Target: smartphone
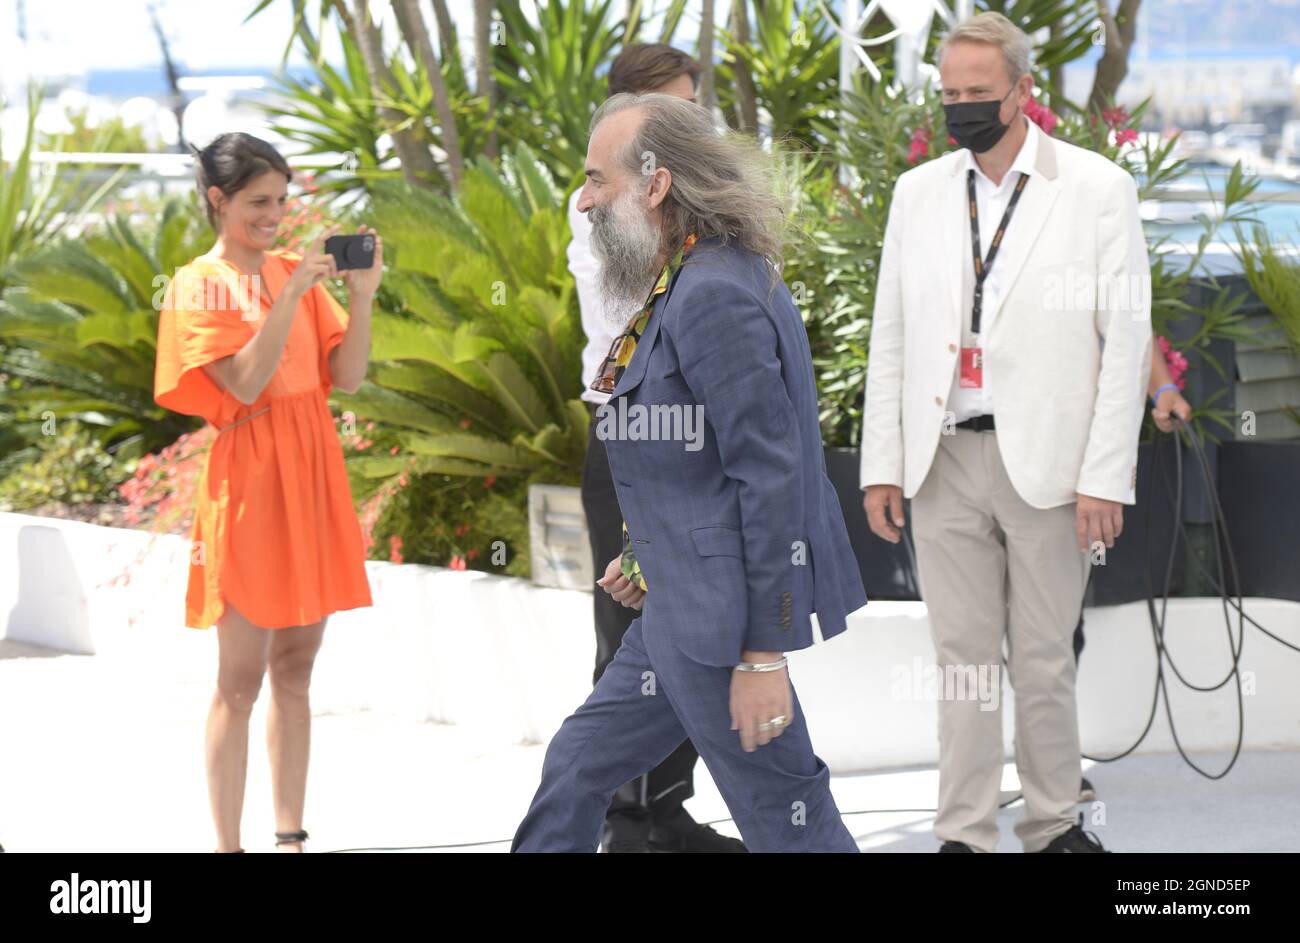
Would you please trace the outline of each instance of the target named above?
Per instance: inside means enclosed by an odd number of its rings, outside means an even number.
[[[353,235],[338,235],[327,238],[324,245],[325,252],[334,256],[338,271],[350,269],[367,269],[373,266],[375,238],[372,234],[357,234]]]

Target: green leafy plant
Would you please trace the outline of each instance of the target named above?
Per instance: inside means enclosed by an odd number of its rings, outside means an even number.
[[[553,0],[534,4],[536,21],[526,14],[519,0],[505,0],[496,5],[504,26],[505,44],[494,47],[495,75],[501,98],[499,121],[504,141],[524,141],[560,182],[573,180],[582,170],[591,115],[608,94],[604,72],[627,25],[614,14],[614,0],[596,0],[590,4],[577,0]]]
[[[718,96],[720,105],[728,112],[736,107],[736,71],[746,69],[754,83],[757,105],[768,113],[770,135],[777,140],[792,139],[812,146],[819,138],[815,131],[821,117],[838,107],[839,41],[820,4],[791,0],[753,0],[754,24],[749,44],[743,44],[730,31],[722,30],[724,53],[718,68]]]
[[[1168,236],[1150,238],[1152,295],[1151,318],[1155,334],[1178,339],[1179,348],[1193,369],[1203,364],[1224,380],[1232,382],[1227,369],[1214,355],[1211,347],[1217,338],[1239,343],[1253,340],[1238,311],[1246,299],[1245,293],[1230,293],[1203,263],[1209,245],[1224,232],[1250,223],[1255,217],[1248,199],[1260,182],[1244,174],[1238,161],[1227,176],[1221,199],[1214,201],[1214,212],[1197,214],[1201,230],[1193,247],[1174,246]],[[1139,199],[1158,197],[1162,188],[1189,175],[1185,162],[1171,159],[1177,138],[1157,142],[1146,139],[1141,146]],[[1233,431],[1232,417],[1224,410],[1213,407],[1226,389],[1202,402],[1193,403],[1193,419],[1201,433],[1214,442],[1218,439],[1206,423]],[[1196,285],[1207,288],[1208,303],[1197,306],[1190,300]],[[1145,435],[1153,434],[1149,416]],[[1177,256],[1172,250],[1178,248],[1189,250]],[[1179,330],[1185,324],[1191,326],[1191,331]]]
[[[525,578],[530,574],[528,547],[527,487],[523,482],[441,475],[416,476],[386,502],[371,533],[370,556],[395,562],[418,563],[461,569],[470,569]]]
[[[499,170],[483,158],[468,167],[456,200],[398,184],[375,186],[370,217],[391,249],[381,302],[372,322],[372,374],[355,395],[337,395],[338,404],[359,419],[376,423],[380,433],[378,454],[359,455],[348,460],[362,497],[397,475],[424,476],[435,474],[577,483],[585,450],[588,415],[578,397],[582,338],[571,274],[567,272],[565,252],[569,238],[563,198],[529,148],[518,144]]]
[[[1294,245],[1276,245],[1263,225],[1256,224],[1238,230],[1236,250],[1248,282],[1253,290],[1279,324],[1289,350],[1295,358],[1300,359],[1300,265],[1297,261],[1297,250]],[[1294,404],[1284,410],[1296,423],[1300,425],[1300,405]]]
[[[804,316],[818,380],[823,440],[829,446],[854,447],[860,442],[863,394],[875,289],[889,206],[897,177],[914,165],[913,144],[916,130],[938,126],[937,96],[910,98],[879,83],[863,83],[843,104],[849,119],[846,133],[829,121],[816,122],[820,132],[833,142],[841,163],[852,170],[843,184],[828,172],[807,175],[801,191],[803,203],[795,217],[801,220],[802,237],[793,243],[784,275]],[[930,142],[936,152],[942,145]]]
[[[32,163],[32,155],[37,146],[36,120],[39,110],[41,92],[34,85],[28,91],[25,139],[12,163],[0,157],[0,290],[6,285],[9,277],[8,268],[12,262],[52,243],[70,228],[79,228],[100,201],[118,182],[121,173],[115,174],[97,188],[90,184],[83,169],[60,174],[53,164],[45,164],[39,169]],[[62,149],[62,139],[57,139],[51,144],[54,150]],[[4,153],[0,138],[0,156]]]
[[[14,283],[0,298],[0,340],[7,344],[0,370],[21,384],[7,394],[6,401],[22,418],[41,418],[47,413],[97,427],[104,445],[126,457],[156,450],[196,427],[197,419],[167,412],[153,403],[158,307],[164,289],[162,279],[206,249],[210,237],[195,200],[170,202],[152,235],[143,234],[122,214],[75,240],[64,241],[13,260],[7,270]]]
[[[1300,264],[1296,264],[1296,247],[1276,244],[1262,225],[1256,224],[1246,231],[1237,230],[1237,253],[1243,265],[1244,272],[1252,289],[1278,320],[1292,352],[1300,358]]]
[[[0,511],[20,511],[40,508],[50,504],[77,505],[110,503],[116,500],[116,488],[133,470],[131,466],[118,463],[103,447],[92,431],[75,422],[58,423],[56,434],[41,436],[36,443],[37,457],[15,469],[0,482]]]
[[[370,81],[359,51],[345,29],[338,31],[343,53],[343,70],[337,70],[320,56],[319,42],[303,21],[297,20],[296,31],[315,66],[316,82],[310,82],[288,77],[278,82],[279,98],[260,106],[273,120],[272,129],[287,138],[305,146],[307,155],[339,154],[350,160],[347,173],[322,181],[322,185],[343,193],[361,186],[368,180],[400,176],[400,171],[380,168],[389,155],[380,151],[379,140],[382,133]]]

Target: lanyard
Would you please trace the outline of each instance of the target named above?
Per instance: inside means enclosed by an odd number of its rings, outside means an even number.
[[[975,283],[971,321],[971,334],[979,336],[984,282],[996,257],[1006,229],[1028,179],[1028,174],[1021,173],[999,225],[991,241],[987,257],[981,261],[979,227],[974,170],[968,171],[967,183],[972,242],[971,246],[974,265]]]

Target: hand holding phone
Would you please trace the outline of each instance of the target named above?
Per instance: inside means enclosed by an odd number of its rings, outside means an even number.
[[[337,271],[367,269],[373,267],[376,238],[372,232],[362,232],[354,235],[338,235],[328,238],[325,243],[325,252],[335,257]]]

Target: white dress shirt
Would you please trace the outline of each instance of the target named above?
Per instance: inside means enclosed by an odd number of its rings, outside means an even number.
[[[1025,141],[1001,183],[996,185],[982,172],[969,148],[963,151],[964,164],[960,172],[964,182],[967,170],[974,169],[981,244],[980,257],[986,259],[989,245],[1021,175],[1034,175],[1037,156],[1037,137],[1032,127],[1028,127]],[[987,354],[987,343],[983,341],[991,329],[1003,288],[1009,245],[1016,239],[1018,206],[1008,225],[996,258],[984,281],[981,318],[981,342],[977,344],[969,329],[975,281],[969,234],[961,241],[965,251],[963,282],[962,347],[981,346]],[[961,359],[959,355],[947,403],[957,422],[994,413],[994,398],[987,361],[984,365],[981,388],[963,388],[960,384]],[[1030,119],[1022,116],[1027,126]]]
[[[598,404],[607,402],[610,395],[591,390],[590,386],[604,362],[615,339],[620,332],[608,318],[598,287],[599,262],[594,256],[590,247],[591,224],[586,214],[576,210],[581,191],[576,191],[570,200],[568,213],[572,236],[567,252],[568,268],[575,278],[582,324],[587,340],[582,353],[582,400]]]

